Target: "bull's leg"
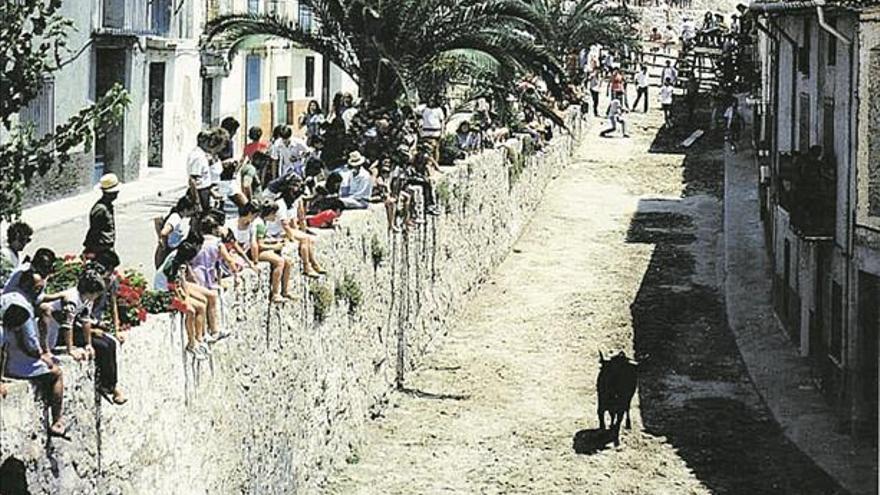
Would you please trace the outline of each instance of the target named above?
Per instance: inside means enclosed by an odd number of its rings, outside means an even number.
[[[613,412],[612,415],[612,424],[611,426],[614,445],[616,447],[620,445],[620,439],[619,441],[620,431],[620,427],[622,420],[622,412]]]
[[[604,410],[600,407],[599,407],[597,412],[599,421],[599,425],[600,429],[604,430],[606,426],[605,425],[605,417]]]
[[[630,409],[628,406],[626,410],[625,409],[626,421],[625,426],[627,430],[631,430],[632,429],[631,420]]]

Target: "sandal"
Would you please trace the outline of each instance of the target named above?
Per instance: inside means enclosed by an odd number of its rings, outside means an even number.
[[[313,265],[313,270],[317,273],[321,275],[323,275],[327,273],[328,272],[321,267]]]
[[[286,300],[283,296],[279,295],[273,295],[271,301],[272,303],[279,304],[286,302]]]
[[[71,438],[67,434],[67,429],[62,425],[56,423],[50,426],[48,430],[48,436],[53,437],[61,438],[68,441],[71,441]]]
[[[319,273],[315,272],[303,272],[303,275],[310,278],[317,279],[321,277],[321,276]]]
[[[286,293],[282,295],[282,299],[288,301],[296,301],[296,299],[293,295],[289,293]]]

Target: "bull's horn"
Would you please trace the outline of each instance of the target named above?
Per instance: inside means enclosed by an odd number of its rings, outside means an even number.
[[[601,362],[605,361],[604,356],[601,350],[599,350],[600,362]]]

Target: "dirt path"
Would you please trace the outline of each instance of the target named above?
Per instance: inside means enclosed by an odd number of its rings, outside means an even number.
[[[659,115],[632,115],[632,139],[600,139],[594,127],[569,169],[552,184],[530,227],[489,284],[474,297],[462,327],[453,330],[443,344],[407,382],[409,388],[423,393],[395,394],[387,414],[370,425],[366,443],[327,488],[326,493],[421,494],[448,493],[576,493],[581,494],[794,493],[836,493],[827,477],[785,440],[751,386],[726,325],[716,286],[716,243],[720,227],[720,154],[707,147],[690,156],[664,153],[675,136],[657,135]],[[624,431],[621,448],[604,446],[596,429],[595,386],[599,350],[635,353],[642,362],[632,431]]]

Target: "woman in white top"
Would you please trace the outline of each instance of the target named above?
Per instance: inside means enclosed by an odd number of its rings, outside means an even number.
[[[289,285],[292,265],[292,261],[281,254],[285,246],[284,240],[283,227],[279,231],[280,220],[278,216],[278,203],[266,203],[261,210],[259,219],[255,219],[255,213],[249,213],[243,222],[238,225],[242,231],[248,221],[255,223],[256,240],[249,236],[253,259],[269,263],[272,269],[271,280],[271,299],[274,304],[296,299],[289,293]],[[272,226],[272,234],[281,234],[281,238],[269,234],[269,226]]]

